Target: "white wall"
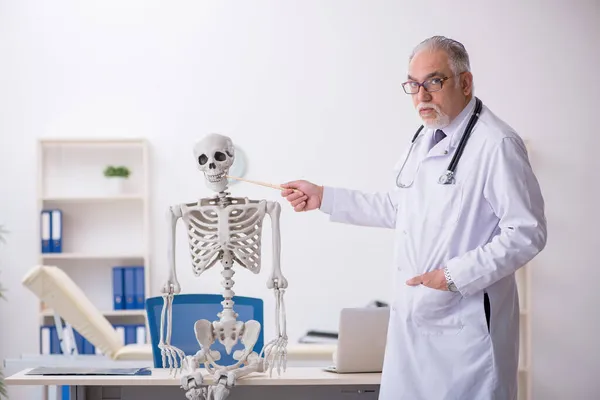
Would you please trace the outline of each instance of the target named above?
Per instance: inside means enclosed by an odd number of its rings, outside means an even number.
[[[166,277],[164,212],[168,205],[208,195],[191,157],[191,144],[207,132],[218,131],[230,135],[249,155],[248,177],[277,183],[298,178],[368,190],[383,190],[390,181],[389,170],[418,123],[408,98],[399,86],[406,74],[406,60],[411,48],[424,38],[439,33],[461,40],[470,52],[478,96],[531,142],[532,158],[545,194],[549,224],[549,245],[533,264],[534,392],[536,399],[590,399],[600,390],[597,331],[600,327],[597,256],[598,190],[594,182],[598,167],[599,140],[597,107],[600,24],[597,1],[525,3],[521,2],[480,2],[306,1],[201,2],[195,1],[0,1],[0,219],[11,231],[8,246],[0,248],[0,282],[9,289],[9,302],[0,302],[0,359],[35,351],[38,342],[36,300],[19,285],[23,274],[35,264],[38,246],[35,189],[35,142],[39,137],[147,137],[152,145],[153,296]],[[391,232],[332,224],[320,213],[296,214],[284,206],[282,218],[283,270],[290,282],[287,298],[288,328],[293,341],[310,328],[336,329],[338,309],[390,297]],[[240,271],[236,276],[236,293],[265,297],[268,313],[273,303],[264,283],[268,273],[253,277]],[[218,289],[219,271],[212,271],[202,281],[191,282],[184,245],[178,251],[184,291]],[[233,194],[279,200],[276,190],[237,184]],[[13,391],[13,398],[26,398],[23,391]],[[272,319],[266,329],[273,332]]]

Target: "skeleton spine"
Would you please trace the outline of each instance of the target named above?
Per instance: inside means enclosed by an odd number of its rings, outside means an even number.
[[[217,204],[221,207],[223,208],[229,205],[230,203],[229,198],[228,200],[228,195],[230,195],[230,193],[225,191],[222,191],[217,193]]]
[[[229,250],[224,249],[221,261],[223,268],[222,275],[224,279],[221,283],[224,289],[223,294],[224,299],[222,302],[223,310],[219,319],[223,322],[229,320],[234,320],[237,318],[237,314],[233,310],[234,301],[232,299],[236,293],[232,289],[235,282],[232,278],[235,272],[232,268],[233,266],[233,256]],[[223,207],[227,206],[229,202],[227,197],[228,193],[224,191],[218,193],[218,202],[219,206]]]
[[[222,272],[222,276],[225,278],[222,284],[224,288],[223,295],[224,299],[221,304],[223,305],[223,309],[222,316],[221,320],[236,319],[236,314],[233,310],[234,301],[232,299],[235,294],[233,290],[231,290],[235,282],[231,279],[235,273],[231,268],[231,266],[225,266]]]

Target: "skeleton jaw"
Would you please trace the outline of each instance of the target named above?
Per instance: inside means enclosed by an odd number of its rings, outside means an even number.
[[[229,182],[225,175],[227,175],[226,171],[216,172],[218,171],[210,171],[208,172],[204,172],[205,180],[207,185],[209,189],[216,192],[220,192],[224,191],[227,187]]]
[[[209,173],[211,174],[204,172],[205,177],[209,183],[218,183],[225,178],[225,172],[215,172]]]

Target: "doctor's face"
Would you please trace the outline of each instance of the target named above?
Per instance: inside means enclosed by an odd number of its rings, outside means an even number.
[[[445,51],[438,51],[422,50],[415,55],[409,65],[408,83],[404,85],[406,91],[410,92],[415,107],[425,126],[435,129],[442,129],[450,123],[462,110],[471,98],[471,87],[472,76],[468,71],[455,76],[450,67],[448,56]],[[423,84],[429,87],[429,92],[423,86],[418,84]]]

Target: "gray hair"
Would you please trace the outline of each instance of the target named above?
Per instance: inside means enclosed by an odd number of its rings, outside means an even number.
[[[423,41],[414,48],[412,53],[409,58],[409,63],[418,52],[424,50],[431,50],[429,51],[441,50],[445,51],[448,55],[451,70],[456,75],[468,71],[470,72],[470,65],[469,56],[463,44],[455,40],[442,36],[433,36]]]

